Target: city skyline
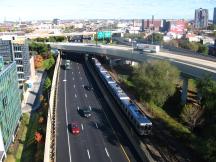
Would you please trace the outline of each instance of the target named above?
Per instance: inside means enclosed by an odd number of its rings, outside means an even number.
[[[177,0],[167,0],[163,3],[158,0],[154,0],[150,2],[146,2],[141,0],[130,0],[126,1],[120,0],[117,2],[113,0],[105,0],[101,1],[97,0],[83,0],[80,2],[64,0],[58,1],[50,1],[52,0],[44,1],[40,0],[36,1],[22,0],[22,2],[15,0],[2,0],[0,3],[0,22],[7,20],[17,21],[20,19],[24,21],[27,20],[40,20],[57,18],[64,19],[140,19],[145,18],[143,19],[151,18],[151,15],[154,15],[156,19],[168,18],[169,19],[194,19],[194,13],[195,9],[202,8],[209,10],[209,19],[212,20],[213,18],[213,11],[216,6],[216,0],[208,0],[204,1],[200,0],[190,0],[189,2],[186,0],[179,1]]]

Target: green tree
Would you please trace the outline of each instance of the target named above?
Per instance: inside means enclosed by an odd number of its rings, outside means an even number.
[[[207,56],[208,52],[208,47],[204,45],[200,44],[199,43],[198,52],[201,53],[206,54]]]
[[[30,51],[35,51],[39,54],[43,54],[48,52],[49,48],[49,45],[48,45],[44,43],[39,43],[31,42],[30,41],[29,46]]]
[[[216,86],[216,81],[213,80],[209,77],[207,77],[203,79],[199,81],[198,80],[197,88],[201,96],[201,106],[205,109],[206,113],[206,120],[211,123],[215,123],[214,122],[216,118]]]
[[[153,42],[162,43],[163,41],[163,34],[157,33],[153,33],[153,34],[148,36],[147,39],[147,40],[151,42],[152,40],[152,35],[153,37]]]
[[[43,61],[43,68],[47,70],[49,70],[52,66],[53,68],[53,65],[55,64],[55,60],[52,55],[50,58]]]
[[[216,139],[211,138],[210,140],[209,138],[205,144],[203,151],[204,153],[203,152],[205,159],[209,162],[215,162],[216,160]]]
[[[49,90],[49,89],[51,86],[51,81],[49,77],[47,77],[44,83],[44,86],[45,90]]]
[[[139,65],[137,68],[135,68],[131,79],[136,88],[137,92],[138,95],[141,100],[149,102],[153,102],[157,105],[162,106],[167,99],[168,97],[173,95],[175,91],[177,81],[178,81],[180,73],[178,69],[167,62],[163,61],[152,61],[152,62]]]

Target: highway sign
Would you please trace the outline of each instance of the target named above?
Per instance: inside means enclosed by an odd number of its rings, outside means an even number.
[[[97,32],[97,37],[98,39],[111,38],[111,32],[109,31],[99,31],[101,32]]]

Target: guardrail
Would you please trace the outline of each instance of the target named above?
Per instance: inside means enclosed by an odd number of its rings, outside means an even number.
[[[51,89],[49,101],[49,106],[47,122],[46,134],[45,147],[44,158],[44,162],[55,162],[55,148],[56,144],[55,139],[56,139],[55,134],[56,136],[55,123],[55,114],[56,102],[55,104],[56,98],[56,92],[57,86],[56,88],[57,83],[58,73],[60,62],[60,53],[57,58],[55,67],[53,76]]]

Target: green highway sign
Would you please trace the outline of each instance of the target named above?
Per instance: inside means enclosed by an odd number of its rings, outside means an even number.
[[[97,37],[98,39],[111,38],[111,34],[112,35],[110,31],[102,31],[104,32],[101,31],[99,32],[97,32]]]

